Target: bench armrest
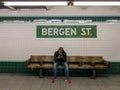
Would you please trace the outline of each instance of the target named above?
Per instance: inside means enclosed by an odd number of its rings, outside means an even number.
[[[110,62],[106,60],[103,60],[105,65],[108,66],[110,66]]]
[[[31,58],[30,60],[30,58],[24,62],[26,63],[24,64],[29,65],[30,63]]]

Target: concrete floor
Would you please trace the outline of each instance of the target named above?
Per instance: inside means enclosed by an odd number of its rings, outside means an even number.
[[[71,77],[71,79],[72,83],[70,84],[69,84],[63,80],[65,80],[65,78],[60,76],[61,77],[58,77],[56,82],[55,83],[51,83],[51,78],[53,77],[48,77],[40,78],[37,76],[28,75],[22,74],[6,74],[0,73],[0,90],[120,90],[120,75],[110,75],[99,77],[95,78],[97,79],[92,79],[89,77]]]

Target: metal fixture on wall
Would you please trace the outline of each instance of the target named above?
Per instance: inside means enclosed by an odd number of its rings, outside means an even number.
[[[68,4],[68,6],[73,6],[73,1],[69,1]]]
[[[1,0],[0,3],[0,9],[4,9],[9,8],[10,10],[23,9],[42,9],[50,10],[51,8],[49,9],[49,7],[54,6],[76,6],[85,7],[85,8],[89,6],[116,6],[120,7],[120,1],[118,0],[113,0],[115,1],[111,0]]]

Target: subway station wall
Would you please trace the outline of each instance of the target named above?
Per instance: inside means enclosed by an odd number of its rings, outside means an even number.
[[[49,5],[48,7],[41,9],[18,9],[14,10],[6,9],[0,9],[0,15],[4,16],[3,15],[9,16],[7,15],[14,16],[23,16],[27,15],[28,17],[28,15],[33,16],[41,16],[39,15],[44,16],[49,16],[47,15],[54,16],[58,15],[57,16],[61,15],[68,16],[73,16],[77,15],[77,16],[81,15],[85,16],[90,15],[94,15],[98,16],[105,15],[103,16],[108,15],[114,16],[118,15],[119,17],[120,13],[120,7],[118,6],[52,6],[50,7]]]
[[[24,61],[30,57],[30,55],[53,55],[54,51],[56,51],[60,46],[64,47],[64,48],[67,53],[67,55],[71,55],[90,56],[103,56],[105,60],[114,61],[112,62],[120,61],[120,36],[119,34],[120,32],[119,27],[120,29],[120,25],[119,23],[117,24],[99,23],[94,23],[80,24],[63,24],[65,25],[96,25],[97,27],[97,38],[37,38],[36,35],[36,26],[39,25],[44,25],[39,23],[0,23],[0,61]],[[64,25],[62,24],[49,24],[50,25]],[[45,25],[49,25],[48,24],[44,24]]]

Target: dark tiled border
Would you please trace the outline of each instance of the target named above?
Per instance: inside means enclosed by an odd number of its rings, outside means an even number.
[[[39,70],[37,69],[32,69],[34,70],[30,69],[27,69],[26,66],[25,62],[20,62],[10,61],[12,62],[6,61],[0,61],[0,73],[20,73],[33,74],[37,75]],[[106,70],[98,70],[97,73],[100,74],[120,74],[120,62],[111,62],[110,65],[110,69]],[[89,71],[87,70],[70,70],[70,74],[73,76],[77,76],[86,74],[90,74],[90,69]],[[45,69],[47,70],[43,70],[43,74],[46,75],[47,75],[51,76],[52,74],[52,69]],[[59,70],[58,75],[63,75],[64,74],[64,70]]]
[[[3,22],[5,20],[6,21],[10,21],[19,20],[27,22],[33,22],[34,20],[43,19],[49,20],[54,19],[60,19],[62,21],[66,20],[64,19],[73,20],[92,20],[92,22],[106,22],[106,20],[120,20],[120,16],[0,16],[0,22]]]

